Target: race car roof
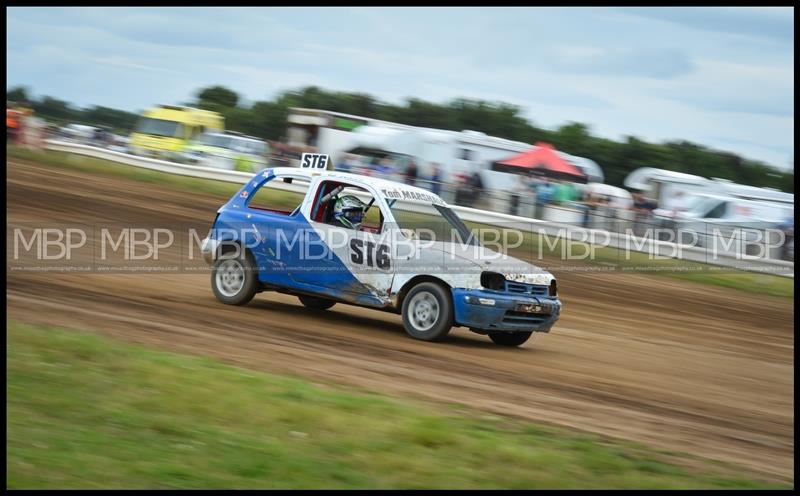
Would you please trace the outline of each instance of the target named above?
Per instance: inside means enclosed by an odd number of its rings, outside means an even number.
[[[278,167],[270,169],[277,175],[303,176],[312,179],[319,176],[323,176],[327,179],[341,179],[349,181],[357,185],[369,186],[377,190],[388,200],[401,200],[446,206],[446,202],[437,195],[425,189],[390,180],[336,171],[291,167]]]

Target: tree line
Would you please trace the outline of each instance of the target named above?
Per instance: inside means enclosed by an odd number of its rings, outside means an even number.
[[[590,126],[573,121],[554,129],[540,128],[522,116],[520,107],[506,103],[460,98],[441,104],[410,98],[400,105],[382,102],[367,94],[331,91],[312,86],[280,93],[272,100],[245,102],[234,90],[221,86],[212,86],[198,90],[194,99],[183,104],[220,112],[225,118],[227,129],[270,140],[282,140],[286,137],[287,119],[290,107],[304,107],[340,112],[410,125],[458,131],[468,129],[483,132],[489,135],[532,144],[539,141],[552,143],[559,151],[592,159],[602,167],[607,184],[619,186],[630,172],[641,167],[652,167],[705,176],[728,179],[738,183],[774,188],[794,193],[793,171],[779,170],[763,162],[744,158],[734,153],[713,149],[685,140],[651,143],[633,136],[617,141],[592,135]],[[27,101],[39,116],[59,124],[71,122],[106,126],[124,134],[135,128],[138,114],[101,106],[78,108],[67,102],[48,96],[36,99],[29,96],[26,88],[18,87],[7,91],[7,101]]]

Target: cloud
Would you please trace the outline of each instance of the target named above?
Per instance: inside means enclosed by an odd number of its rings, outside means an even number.
[[[755,7],[735,8],[705,7],[681,8],[649,7],[621,8],[622,11],[640,16],[656,19],[700,30],[756,37],[777,41],[783,43],[794,43],[794,7]]]
[[[301,72],[276,70],[257,68],[245,65],[223,64],[213,64],[208,66],[209,70],[223,78],[227,76],[233,76],[237,83],[236,87],[242,90],[249,90],[248,93],[264,95],[284,90],[296,89],[302,87],[315,85],[329,89],[334,89],[334,84],[331,80],[324,78],[313,72]]]
[[[173,73],[180,74],[180,72],[168,68],[152,66],[134,62],[125,57],[89,57],[88,61],[97,64],[136,70],[140,70]]]
[[[637,76],[662,79],[669,79],[689,74],[694,68],[692,63],[684,52],[671,49],[646,49],[628,48],[608,50],[590,47],[587,54],[573,54],[562,51],[559,56],[547,62],[557,71],[569,73],[611,75],[616,77],[631,76]]]
[[[385,101],[400,103],[409,96],[442,103],[460,96],[516,104],[539,125],[555,127],[569,121],[587,122],[600,135],[615,138],[629,133],[650,140],[680,139],[723,144],[719,137],[728,137],[730,149],[782,165],[785,161],[779,150],[793,147],[793,15],[791,9],[613,8],[54,8],[7,8],[7,85],[26,85],[35,91],[84,105],[98,104],[130,110],[143,109],[155,103],[185,103],[202,87],[220,83],[240,93],[244,101],[272,98],[278,91],[312,85],[334,90],[367,93]]]
[[[717,112],[766,115],[794,119],[794,79],[792,67],[776,67],[762,64],[742,63],[733,63],[711,59],[699,59],[697,72],[680,86],[662,86],[655,89],[651,94],[689,104],[701,109]]]

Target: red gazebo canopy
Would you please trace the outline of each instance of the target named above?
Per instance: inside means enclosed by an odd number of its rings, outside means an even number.
[[[578,168],[559,156],[554,147],[550,143],[537,142],[534,149],[493,163],[493,169],[504,172],[521,173],[528,172],[580,182],[586,182],[587,176]]]

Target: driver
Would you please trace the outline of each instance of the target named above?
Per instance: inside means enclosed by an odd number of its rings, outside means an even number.
[[[362,222],[366,206],[360,199],[352,195],[345,195],[336,199],[335,203],[333,216],[334,224],[351,229],[358,230]]]

